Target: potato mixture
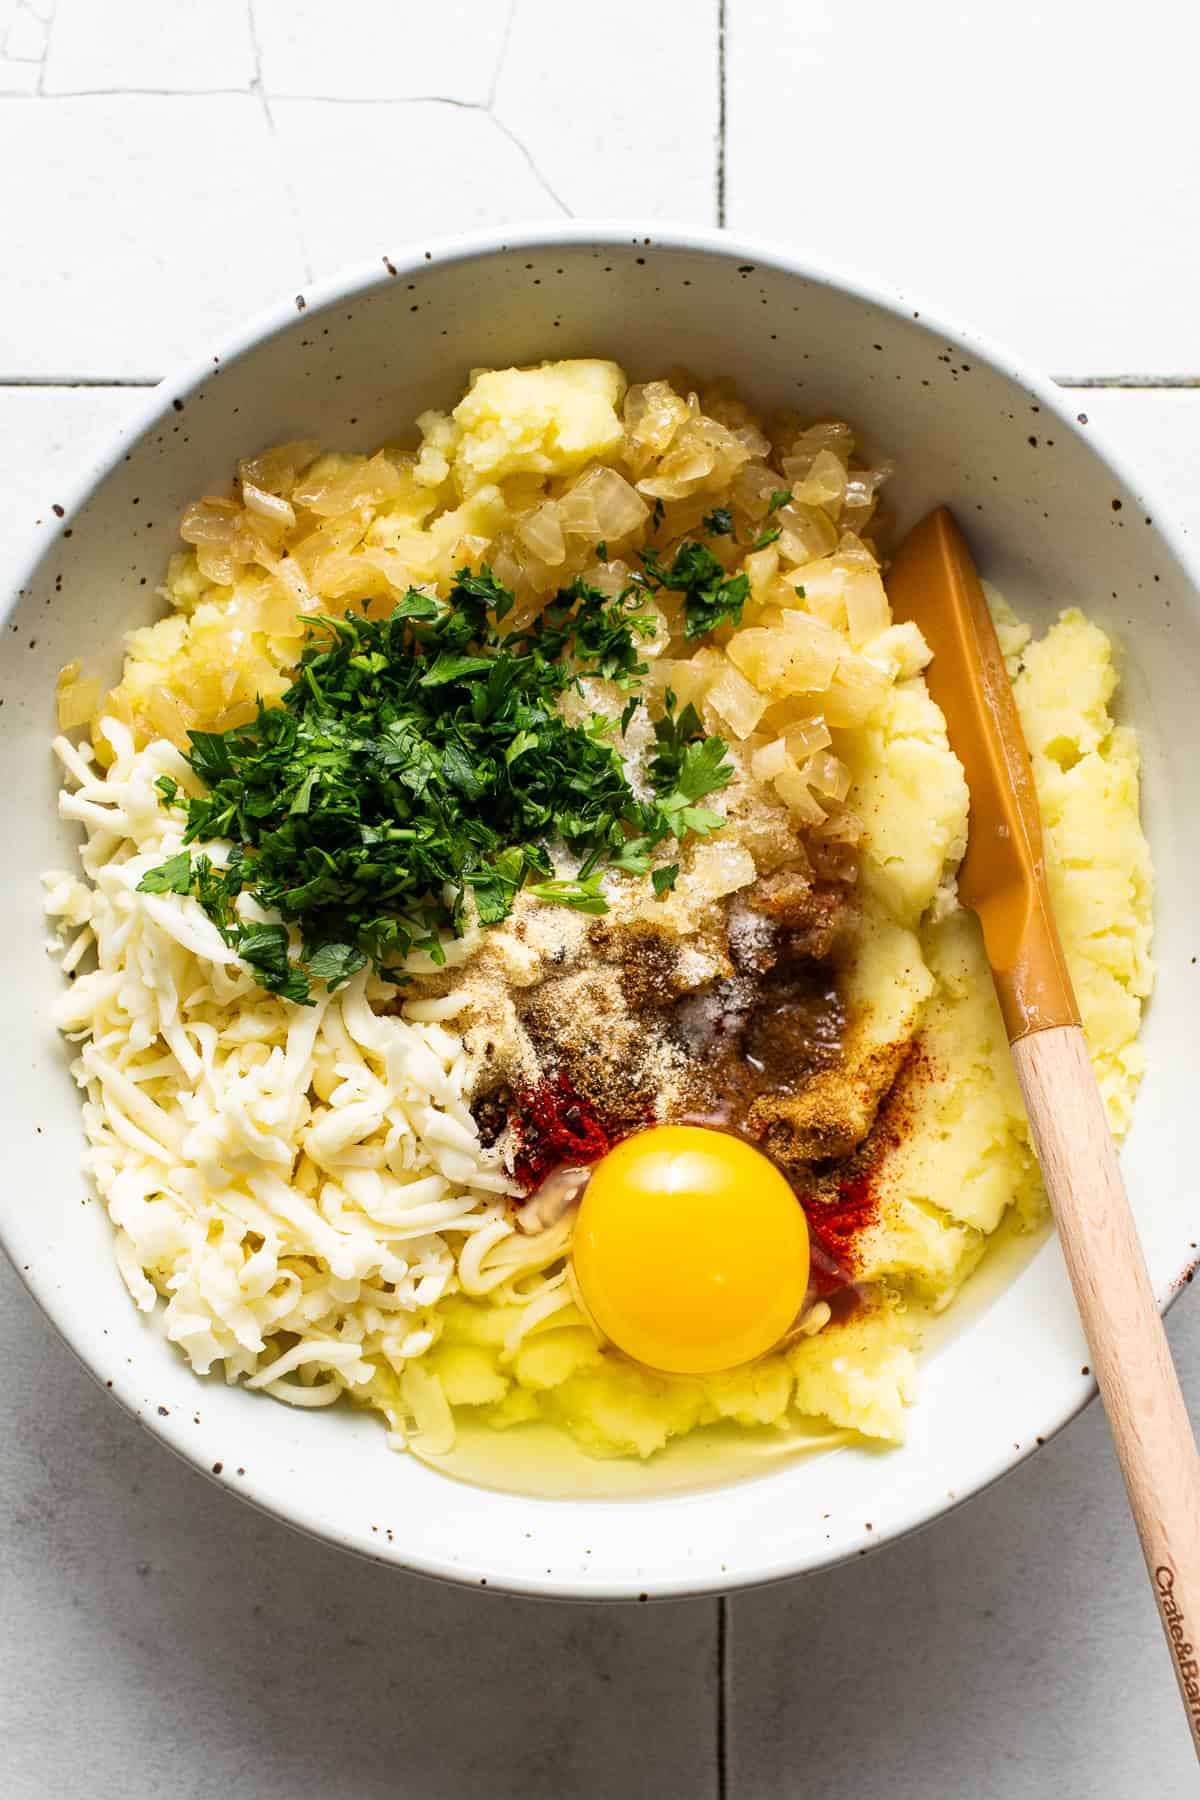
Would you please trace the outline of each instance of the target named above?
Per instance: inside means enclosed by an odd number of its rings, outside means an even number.
[[[122,681],[106,696],[73,665],[59,681],[62,728],[89,727],[90,744],[59,743],[70,781],[62,809],[88,831],[83,873],[46,878],[73,982],[59,1021],[76,1043],[92,1171],[114,1219],[122,1275],[194,1363],[306,1407],[349,1397],[385,1414],[394,1444],[441,1453],[464,1415],[503,1428],[549,1421],[596,1454],[644,1457],[716,1420],[761,1428],[821,1421],[852,1436],[896,1443],[913,1398],[922,1318],[952,1302],[1004,1219],[1032,1230],[1046,1208],[977,925],[955,899],[969,795],[922,673],[930,656],[917,628],[890,620],[880,491],[889,471],[844,422],[757,415],[728,386],[677,373],[633,385],[612,361],[582,360],[475,373],[454,410],[421,415],[418,436],[361,456],[291,442],[240,461],[232,487],[189,506],[164,590],[169,615],[128,637]],[[719,1373],[664,1374],[618,1352],[582,1306],[569,1259],[577,1204],[597,1157],[643,1127],[692,1120],[755,1143],[786,1177],[807,1220],[812,1265],[803,1305],[773,1350]],[[1106,634],[1071,608],[1039,639],[990,593],[1034,766],[1058,922],[1111,1126],[1125,1132],[1142,1070],[1139,1017],[1150,988],[1151,866],[1139,822],[1137,741],[1109,712],[1118,680]],[[316,835],[327,793],[384,740],[409,794],[397,831],[435,873],[413,877],[383,815],[355,813],[354,867]],[[414,657],[443,697],[433,706],[395,672]],[[497,696],[522,658],[500,752]],[[311,766],[291,787],[296,738]]]

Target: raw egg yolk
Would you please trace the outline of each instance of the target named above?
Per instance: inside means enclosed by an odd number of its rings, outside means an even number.
[[[738,1137],[700,1126],[662,1126],[648,1129],[623,1140],[596,1164],[584,1195],[574,1233],[572,1255],[579,1291],[597,1326],[616,1347],[642,1364],[670,1373],[710,1373],[742,1365],[769,1350],[791,1328],[805,1298],[809,1268],[808,1232],[804,1212],[786,1179],[763,1154]]]

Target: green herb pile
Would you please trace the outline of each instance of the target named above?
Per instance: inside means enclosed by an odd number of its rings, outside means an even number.
[[[749,592],[749,578],[744,572],[730,577],[710,547],[686,538],[677,548],[673,561],[668,566],[653,548],[642,552],[645,584],[653,590],[664,589],[682,594],[686,638],[689,642],[727,623],[739,625]],[[721,506],[704,515],[701,528],[708,537],[736,537],[731,511]],[[744,546],[754,552],[781,537],[780,526],[767,526]],[[781,488],[771,493],[768,505],[768,517],[792,499],[791,490]]]
[[[729,578],[718,559],[706,545],[685,539],[678,547],[673,562],[667,566],[653,549],[645,551],[642,556],[647,584],[653,588],[663,588],[681,593],[684,599],[685,634],[689,642],[724,623],[740,624],[745,602],[749,594],[749,579],[743,572]]]
[[[614,743],[642,703],[638,644],[654,627],[644,610],[646,591],[662,585],[683,592],[688,636],[739,615],[746,593],[701,546],[683,545],[667,570],[648,552],[645,575],[614,600],[580,580],[563,589],[530,630],[502,635],[498,628],[515,599],[488,571],[460,571],[447,603],[411,590],[387,619],[315,619],[293,683],[277,707],[260,706],[255,721],[222,733],[192,732],[187,760],[207,791],[187,798],[170,777],[158,784],[167,801],[186,809],[185,842],[231,840],[227,867],[187,848],[143,877],[142,892],[192,894],[263,987],[298,1003],[310,1003],[312,980],[335,987],[368,963],[393,980],[413,949],[443,961],[441,933],[461,934],[469,919],[468,895],[481,924],[500,922],[523,886],[537,898],[598,914],[608,911],[599,880],[605,867],[649,876],[659,896],[675,883],[679,864],[650,868],[659,845],[717,829],[724,820],[698,803],[731,780],[724,740],[706,736],[696,710],[667,693],[647,771],[653,798],[636,796]],[[619,725],[596,713],[580,725],[566,722],[557,700],[584,675],[603,676],[629,694]],[[558,840],[581,862],[573,880],[556,879],[547,846]],[[234,906],[243,892],[286,923],[245,924]],[[291,960],[287,924],[300,928],[300,957]]]

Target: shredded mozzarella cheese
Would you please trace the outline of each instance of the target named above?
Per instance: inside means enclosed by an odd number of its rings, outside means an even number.
[[[163,1299],[165,1332],[201,1374],[220,1364],[226,1377],[299,1406],[325,1406],[346,1391],[383,1409],[398,1444],[414,1429],[443,1438],[446,1419],[430,1399],[429,1381],[407,1380],[408,1370],[437,1339],[437,1304],[452,1291],[480,1292],[543,1260],[521,1252],[505,1200],[512,1188],[496,1152],[482,1149],[466,1096],[469,1065],[446,1002],[414,1004],[410,1018],[374,1007],[395,992],[364,971],[333,995],[321,987],[313,1007],[299,1007],[262,991],[191,897],[139,893],[141,876],[182,848],[182,817],[154,787],[165,774],[186,788],[193,778],[176,748],[162,740],[138,751],[123,725],[107,719],[101,726],[114,758],[104,773],[89,750],[60,737],[54,746],[67,774],[60,814],[84,828],[83,879],[58,870],[43,878],[63,968],[70,974],[95,953],[57,1005],[56,1023],[80,1047],[72,1071],[85,1096],[86,1163],[117,1230],[117,1264],[136,1304],[149,1313]],[[201,846],[221,864],[229,846]],[[264,916],[243,896],[242,917]]]

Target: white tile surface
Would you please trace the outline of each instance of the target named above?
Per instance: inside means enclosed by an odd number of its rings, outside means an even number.
[[[23,60],[0,53],[0,96],[15,95],[30,95],[36,92],[40,76],[40,60]]]
[[[43,14],[45,7],[41,0],[35,5],[26,0],[0,0],[0,94],[32,94],[38,89],[46,47],[47,29]]]
[[[941,1524],[864,1562],[729,1603],[730,1800],[775,1800],[801,1793],[825,1800],[1183,1800],[1197,1791],[1196,1765],[1101,1411],[1097,1405],[1031,1463]],[[1171,1318],[1170,1335],[1195,1418],[1200,1418],[1200,1309],[1189,1293]]]
[[[223,89],[248,91],[256,70],[249,9],[245,0],[118,0],[119,5],[91,0],[56,0],[45,61],[43,92],[49,94],[114,90],[154,90],[192,94]]]
[[[195,1475],[101,1395],[45,1323],[5,1262],[0,1268],[0,1353],[7,1395],[0,1472],[0,1789],[7,1800],[427,1800],[651,1800],[715,1796],[715,1601],[607,1608],[508,1600],[381,1570],[287,1531]]]
[[[37,176],[14,184],[0,297],[0,377],[155,376],[267,302],[349,262],[369,260],[406,239],[506,220],[587,212],[715,219],[718,105],[716,0],[689,0],[685,30],[673,9],[615,0],[586,19],[547,0],[522,0],[510,13],[503,0],[456,0],[434,9],[377,1],[355,8],[355,29],[330,31],[328,8],[311,3],[228,0],[204,8],[144,0],[62,0],[52,28],[42,96],[0,98],[0,158]],[[36,84],[39,65],[21,63],[14,80]]]
[[[1074,405],[1127,459],[1136,475],[1143,478],[1167,516],[1192,538],[1200,536],[1200,388],[1141,390],[1113,388],[1071,391]]]
[[[727,217],[731,227],[788,238],[813,256],[907,289],[931,313],[975,321],[1055,373],[1195,372],[1200,360],[1196,329],[1200,236],[1190,227],[1200,205],[1200,134],[1195,130],[1194,69],[1200,49],[1200,9],[1171,0],[1142,0],[1134,27],[1119,0],[1041,0],[1022,7],[929,0],[918,6],[858,0],[851,13],[837,0],[727,0]]]
[[[436,5],[406,4],[404,0],[354,0],[351,29],[331,30],[330,0],[250,0],[262,59],[264,88],[272,95],[319,96],[361,100],[436,96],[482,106],[488,102],[513,7],[510,0],[436,0]]]
[[[26,0],[8,0],[1,18],[4,54],[14,60],[38,64],[44,59],[47,37],[48,8],[30,3]]]
[[[144,397],[143,390],[115,388],[44,389],[0,387],[0,543],[8,556],[18,552],[41,521],[53,522],[52,506],[126,420]]]
[[[0,101],[0,166],[37,171],[37,178],[9,183],[0,289],[0,376],[156,376],[181,357],[203,354],[209,338],[305,280],[299,234],[286,202],[278,152],[260,101],[247,95],[188,98],[137,95]]]
[[[320,101],[278,99],[271,102],[280,153],[301,237],[305,264],[319,277],[351,262],[375,259],[408,240],[512,219],[561,216],[563,209],[522,150],[487,111],[419,101],[352,107]]]
[[[350,262],[370,260],[410,239],[521,217],[561,216],[564,207],[508,128],[484,110],[431,101],[352,105],[328,101],[272,100],[246,95],[161,96],[144,94],[0,101],[0,160],[37,166],[38,180],[16,184],[7,209],[7,254],[0,268],[0,377],[155,377],[184,356],[203,355],[210,341],[263,306]]]
[[[604,5],[568,8],[558,0],[518,0],[496,94],[495,113],[518,137],[572,213],[676,218],[708,224],[715,223],[718,114],[717,0],[684,0],[647,5],[644,0],[606,0]]]
[[[544,1608],[384,1576],[264,1522],[178,1465],[96,1393],[0,1265],[0,1363],[7,1375],[0,1435],[0,1793],[13,1799],[256,1800],[648,1795],[819,1800],[1183,1800],[1195,1778],[1098,1410],[1032,1464],[939,1528],[850,1569],[730,1603],[726,1770],[718,1785],[715,1604],[623,1609]],[[415,235],[561,210],[714,219],[719,180],[717,0],[615,0],[595,10],[542,0],[359,0],[348,8],[297,0],[0,0],[0,156],[9,175],[0,271],[0,544],[11,549],[140,395],[120,388],[5,388],[4,379],[152,377],[281,292]],[[1200,30],[1195,7],[1145,0],[1135,23],[1112,1],[1043,0],[1032,9],[820,0],[727,0],[727,219],[915,286],[1061,372],[1094,375],[1198,372],[1200,151],[1191,88]],[[1182,521],[1200,531],[1200,391],[1094,390],[1072,396]],[[1183,1301],[1170,1326],[1187,1389],[1200,1396],[1200,1306]]]

